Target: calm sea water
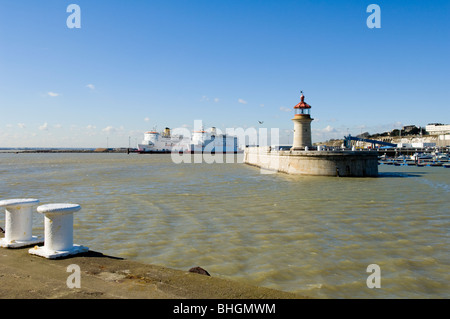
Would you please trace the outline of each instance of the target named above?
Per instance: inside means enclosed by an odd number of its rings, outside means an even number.
[[[380,166],[380,178],[305,177],[282,174],[263,175],[258,168],[242,164],[173,164],[170,155],[104,154],[0,154],[0,198],[39,198],[42,204],[63,202],[78,203],[84,208],[74,216],[74,242],[107,254],[183,270],[200,265],[214,276],[246,281],[257,285],[289,291],[317,298],[450,298],[450,217],[450,169],[441,167],[410,167]],[[381,289],[369,289],[366,283],[369,264],[378,264],[381,270]],[[43,216],[37,213],[34,217],[34,234],[43,234]],[[4,209],[0,213],[0,226],[4,226]]]

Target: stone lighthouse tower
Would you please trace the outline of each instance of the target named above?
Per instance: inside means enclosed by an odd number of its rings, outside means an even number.
[[[305,97],[301,91],[301,102],[294,106],[295,114],[294,118],[292,120],[294,123],[294,130],[293,145],[291,150],[305,150],[306,147],[310,148],[312,147],[311,132],[311,123],[313,120],[310,115],[311,106],[304,102]]]

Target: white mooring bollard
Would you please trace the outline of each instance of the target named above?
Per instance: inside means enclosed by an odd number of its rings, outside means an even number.
[[[81,206],[77,204],[48,204],[37,207],[37,211],[45,215],[45,220],[44,224],[45,230],[44,246],[30,248],[29,253],[50,259],[53,259],[81,253],[89,251],[88,247],[73,244],[73,213],[81,210]]]
[[[39,204],[39,200],[35,199],[11,199],[0,201],[0,207],[5,207],[5,237],[0,240],[0,247],[7,248],[18,248],[43,243],[44,239],[36,236],[32,236],[32,207]]]

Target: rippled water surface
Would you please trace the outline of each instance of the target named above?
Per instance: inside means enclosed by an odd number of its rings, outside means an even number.
[[[282,174],[261,174],[259,169],[245,164],[173,164],[170,155],[102,154],[0,154],[0,199],[37,197],[43,203],[70,202],[80,204],[83,209],[75,215],[74,242],[104,253],[144,262],[185,270],[200,265],[214,276],[247,281],[251,283],[319,298],[450,298],[449,217],[450,169],[441,167],[412,167],[380,166],[380,178],[299,177]],[[381,269],[381,289],[369,289],[366,284],[369,264],[378,264]],[[35,213],[34,234],[43,234],[43,217]],[[4,214],[2,209],[0,225],[4,226]]]

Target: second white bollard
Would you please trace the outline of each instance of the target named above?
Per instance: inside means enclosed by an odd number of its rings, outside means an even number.
[[[45,231],[44,246],[40,247],[35,247],[29,250],[30,254],[38,255],[46,258],[53,259],[86,252],[90,249],[83,246],[73,244],[73,213],[81,210],[81,206],[77,204],[48,204],[37,207],[37,211],[45,215],[44,227]]]

